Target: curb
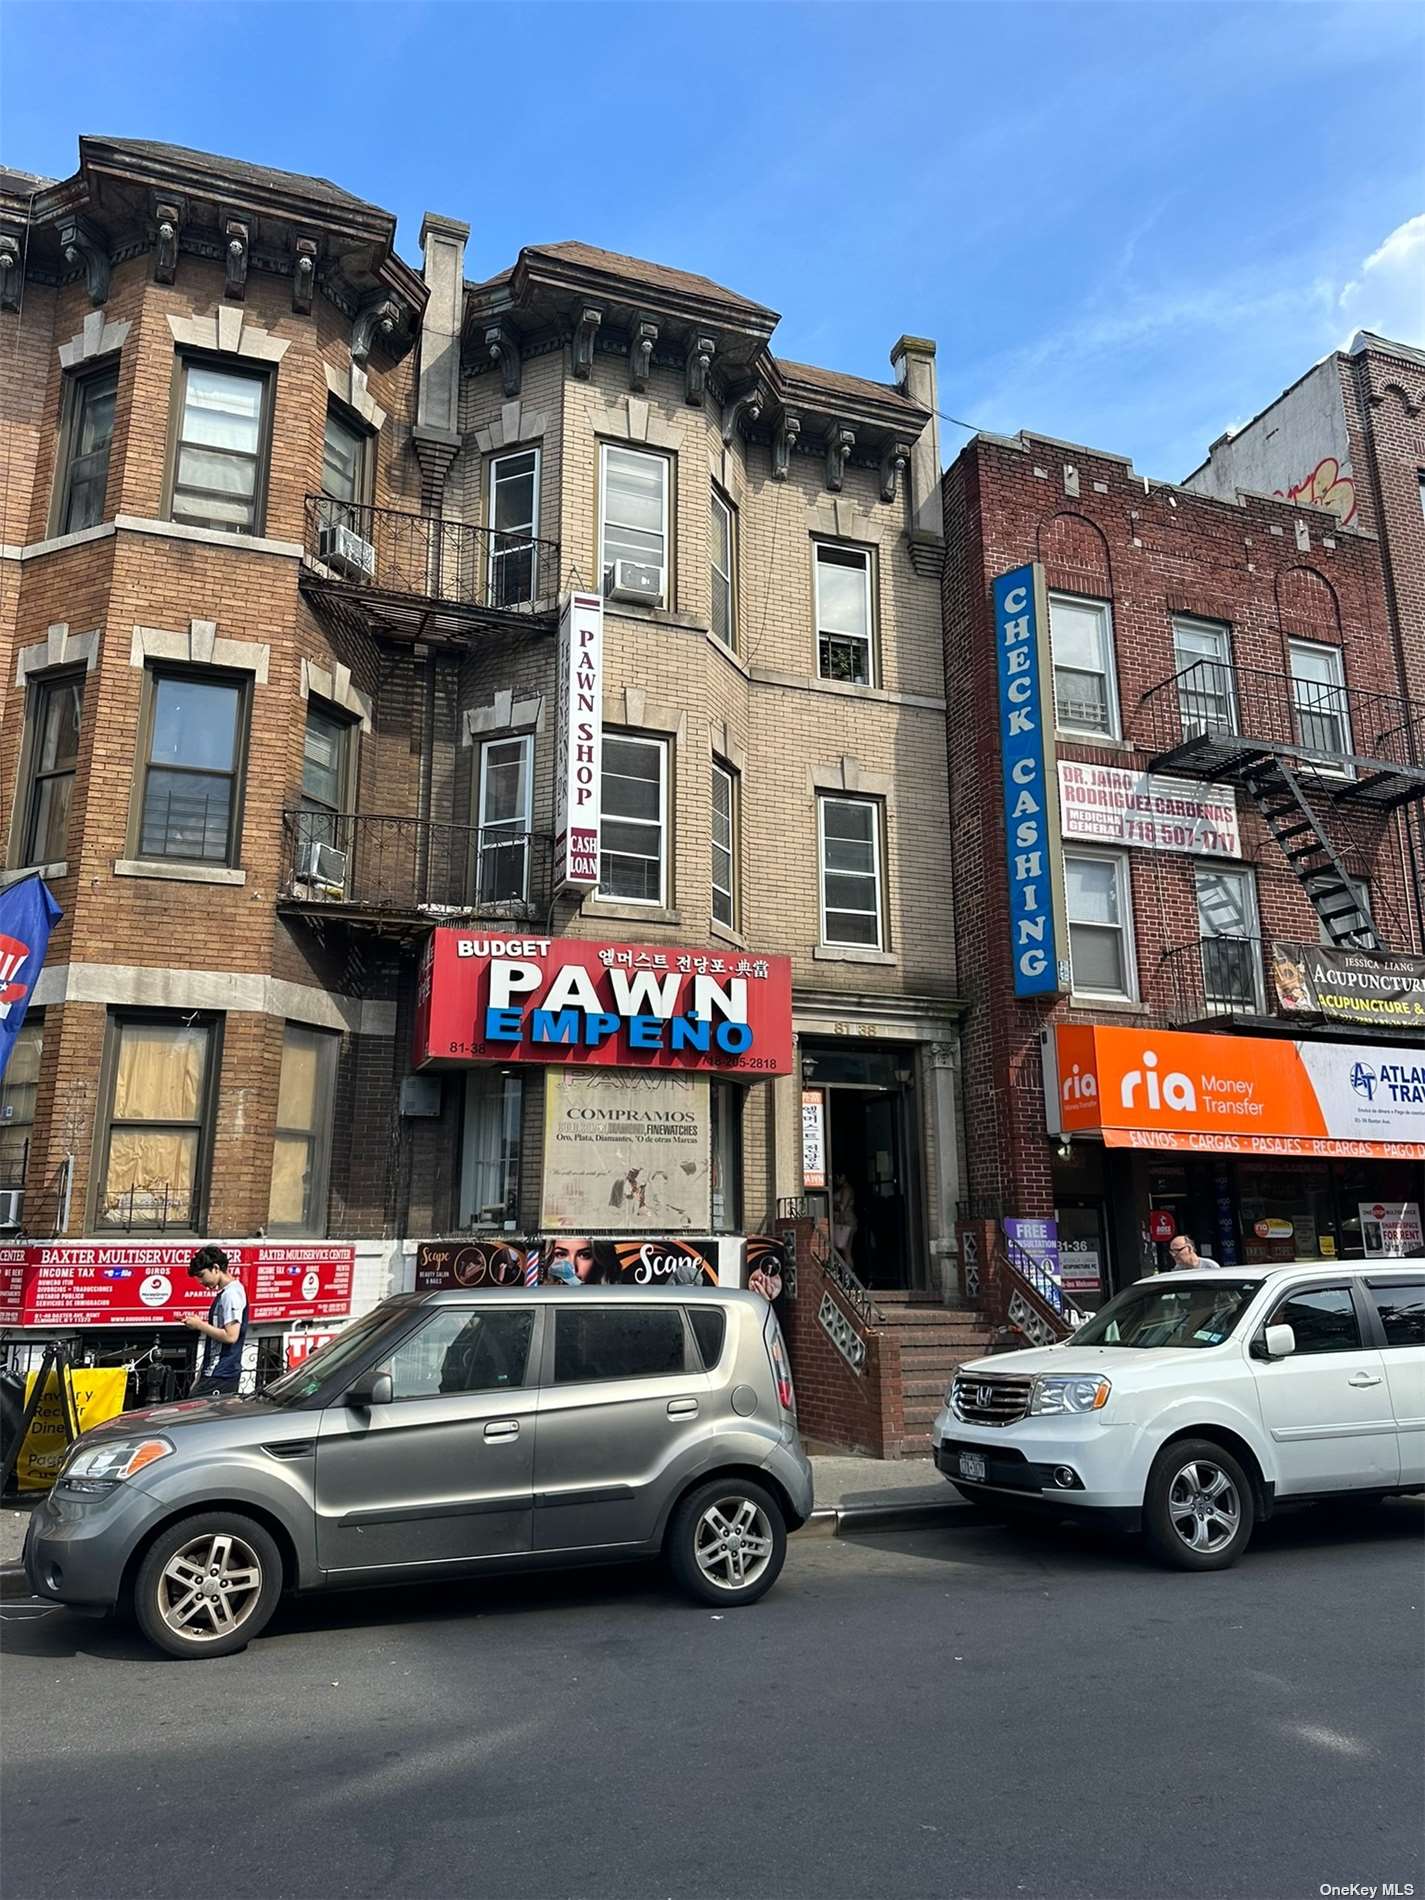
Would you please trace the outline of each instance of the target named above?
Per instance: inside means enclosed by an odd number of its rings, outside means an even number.
[[[971,1528],[985,1522],[983,1511],[967,1502],[947,1501],[943,1503],[864,1505],[828,1507],[814,1511],[799,1534],[805,1536],[847,1536],[862,1532],[912,1530],[946,1527]]]
[[[0,1602],[20,1598],[27,1598],[32,1595],[22,1563],[0,1563]]]

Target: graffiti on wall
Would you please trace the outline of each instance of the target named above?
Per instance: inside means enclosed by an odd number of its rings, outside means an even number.
[[[1304,478],[1287,488],[1273,490],[1277,497],[1309,506],[1325,509],[1337,515],[1344,526],[1351,523],[1357,514],[1357,501],[1350,463],[1342,464],[1337,457],[1328,455],[1322,458]]]

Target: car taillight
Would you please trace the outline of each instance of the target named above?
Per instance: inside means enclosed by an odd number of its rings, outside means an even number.
[[[796,1413],[795,1393],[785,1345],[776,1321],[772,1318],[766,1336],[766,1343],[777,1392],[779,1407],[786,1413],[794,1417]]]

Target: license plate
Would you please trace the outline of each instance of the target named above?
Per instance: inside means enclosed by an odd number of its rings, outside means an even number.
[[[975,1453],[962,1451],[959,1455],[959,1475],[967,1480],[983,1482],[986,1478],[986,1461],[984,1455]]]

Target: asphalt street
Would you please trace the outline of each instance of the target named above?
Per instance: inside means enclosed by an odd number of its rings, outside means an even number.
[[[682,1602],[653,1571],[620,1569],[293,1603],[245,1654],[201,1665],[159,1661],[125,1628],[19,1603],[4,1604],[1,1849],[5,1900],[345,1900],[346,1896],[478,1900],[1012,1900],[1307,1899],[1337,1889],[1425,1893],[1425,1547],[1418,1499],[1364,1513],[1304,1511],[1266,1527],[1238,1569],[1202,1578],[1158,1571],[1139,1546],[1072,1530],[1009,1531],[986,1524],[794,1543],[781,1584],[759,1607],[720,1616]]]

